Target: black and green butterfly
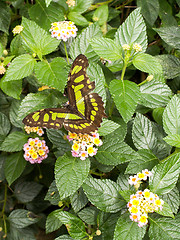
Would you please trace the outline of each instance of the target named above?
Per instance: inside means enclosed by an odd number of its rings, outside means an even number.
[[[43,127],[48,128],[59,129],[63,127],[67,130],[71,132],[80,133],[89,133],[93,132],[99,128],[102,121],[102,117],[106,117],[104,110],[102,98],[96,93],[92,93],[95,87],[95,82],[90,82],[89,78],[86,73],[86,69],[89,65],[86,56],[80,54],[74,61],[70,70],[69,77],[68,75],[67,89],[69,104],[62,108],[52,108],[42,109],[38,111],[31,113],[24,118],[23,121],[24,124],[31,127]]]

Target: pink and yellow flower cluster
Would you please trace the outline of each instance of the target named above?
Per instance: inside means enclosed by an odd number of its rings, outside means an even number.
[[[54,38],[57,38],[58,40],[62,40],[66,42],[68,39],[68,38],[72,37],[76,37],[78,29],[77,28],[74,24],[73,22],[69,21],[62,21],[60,22],[55,22],[50,25],[52,25],[49,31],[51,32],[51,36]]]
[[[135,186],[140,184],[141,182],[141,180],[147,180],[148,177],[152,176],[152,173],[147,169],[143,170],[141,170],[143,171],[136,174],[138,175],[130,176],[128,181],[130,185],[135,185]]]
[[[25,151],[24,156],[24,158],[32,164],[37,163],[41,163],[42,161],[43,160],[47,158],[49,151],[48,146],[47,148],[46,144],[44,140],[40,140],[38,137],[34,139],[33,138],[29,138],[27,143],[24,145],[23,150]]]
[[[32,132],[36,133],[40,136],[42,136],[44,133],[43,129],[39,127],[35,127],[25,126],[24,128],[27,133],[30,134]]]
[[[158,210],[162,210],[164,202],[163,200],[159,198],[157,194],[152,193],[148,188],[143,191],[140,190],[130,196],[130,200],[127,205],[129,211],[131,215],[130,214],[130,219],[133,221],[137,222],[139,227],[142,227],[148,223],[148,213],[151,213]],[[133,186],[137,189],[140,185],[142,180],[146,181],[148,177],[152,176],[152,173],[147,169],[146,169],[141,172],[140,172],[133,176],[130,176],[128,181],[130,185],[135,185]]]
[[[92,156],[96,155],[98,149],[95,147],[103,145],[102,144],[102,142],[100,138],[99,139],[99,134],[95,132],[91,134],[93,135],[83,134],[79,133],[79,134],[69,132],[67,136],[67,138],[69,141],[73,141],[72,150],[71,150],[73,158],[74,157],[80,157],[81,160],[84,160],[90,156]]]
[[[158,210],[158,209],[162,210],[164,202],[163,200],[159,198],[157,194],[152,193],[149,189],[145,189],[144,191],[137,191],[136,194],[134,194],[130,196],[130,200],[127,205],[129,211],[131,215],[130,214],[130,219],[133,221],[137,222],[139,227],[142,227],[148,223],[148,213],[151,213]]]

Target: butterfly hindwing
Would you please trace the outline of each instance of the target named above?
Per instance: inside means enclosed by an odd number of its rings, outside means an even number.
[[[70,70],[67,86],[67,90],[69,101],[69,105],[63,108],[49,108],[38,111],[31,113],[24,118],[23,121],[24,124],[31,127],[37,127],[35,126],[50,128],[59,129],[64,125],[65,129],[71,132],[82,133],[88,133],[93,132],[99,128],[102,121],[102,117],[106,117],[104,110],[102,98],[96,93],[90,93],[95,87],[95,82],[90,82],[89,78],[86,73],[86,70],[88,66],[88,60],[84,55],[80,54],[74,61]]]

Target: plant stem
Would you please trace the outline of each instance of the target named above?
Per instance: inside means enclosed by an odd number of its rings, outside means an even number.
[[[6,221],[6,215],[4,214],[7,200],[7,184],[5,184],[4,197],[4,202],[2,210],[2,213],[4,225],[4,231],[5,233],[4,238],[7,234],[7,230]]]
[[[122,6],[116,7],[116,9],[120,9],[124,7],[134,1],[132,0],[126,0],[128,1],[124,1],[126,2],[121,5]]]
[[[145,80],[138,84],[138,86],[140,86],[144,84],[148,81],[146,78]]]
[[[66,46],[65,41],[64,43],[64,48],[66,55],[67,62],[69,65],[69,59]]]

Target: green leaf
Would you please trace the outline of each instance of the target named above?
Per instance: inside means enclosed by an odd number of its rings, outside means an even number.
[[[33,52],[37,54],[40,59],[42,59],[42,55],[46,55],[54,51],[56,51],[55,50],[59,44],[59,42],[58,40],[51,37],[45,30],[41,28],[34,22],[27,19],[23,17],[22,20],[23,31],[21,33],[23,40],[23,44],[29,49]]]
[[[58,158],[55,165],[55,173],[56,185],[58,189],[60,196],[61,200],[71,195],[77,191],[86,179],[88,175],[90,168],[90,163],[89,159],[87,159],[83,161],[78,158],[75,158],[71,156],[65,155],[63,156]]]
[[[9,132],[11,127],[10,122],[6,115],[0,112],[0,136],[5,136],[3,137],[7,136],[7,135]]]
[[[172,47],[175,48],[180,49],[180,45],[179,41],[180,37],[180,28],[179,26],[175,27],[177,26],[172,26],[170,27],[163,27],[156,29],[158,28],[154,28],[155,31],[159,34],[163,41],[164,41]]]
[[[165,194],[169,192],[174,188],[176,183],[178,179],[180,166],[180,153],[176,154],[174,154],[171,156],[167,158],[167,160],[155,166],[152,170],[153,175],[152,176],[149,183],[150,189],[153,192],[159,195],[161,195]]]
[[[162,107],[154,109],[153,108],[152,115],[154,119],[159,125],[163,125],[162,117],[163,117],[164,108]]]
[[[8,218],[10,222],[14,227],[19,228],[24,228],[39,221],[39,220],[38,216],[31,212],[27,210],[21,209],[15,209],[17,210],[13,210],[10,214]]]
[[[91,177],[89,177],[85,182],[83,185],[83,188],[90,202],[94,205],[99,209],[106,212],[111,212],[111,213],[119,211],[122,207],[124,207],[126,203],[119,193],[119,189],[117,184],[114,182],[108,179],[102,179],[104,180],[99,179],[95,179]]]
[[[138,8],[132,12],[125,21],[118,29],[115,36],[115,40],[118,45],[123,46],[121,45],[126,44],[130,45],[134,43],[137,43],[141,45],[142,47],[142,51],[145,52],[147,47],[146,24],[145,26],[145,24],[142,16],[140,13],[140,8]]]
[[[0,57],[2,57],[3,52],[4,48],[2,44],[0,42]]]
[[[151,81],[146,83],[140,86],[141,95],[141,99],[140,103],[145,106],[151,108],[156,108],[167,105],[170,99],[170,97],[172,94],[171,90],[166,84],[154,81],[154,80]]]
[[[34,68],[36,61],[33,57],[27,54],[24,54],[19,56],[14,59],[8,68],[4,81],[20,80],[21,79],[30,75],[32,72]]]
[[[22,101],[20,106],[19,109],[18,118],[22,120],[22,119],[30,113],[34,111],[40,110],[41,109],[50,107],[52,108],[57,106],[54,95],[50,92],[51,93],[47,93],[45,90],[45,92],[33,93],[28,94]]]
[[[49,139],[53,144],[53,146],[58,148],[61,153],[61,155],[64,155],[64,153],[71,150],[71,146],[69,145],[68,140],[66,140],[64,139],[65,135],[61,130],[53,129],[47,129],[46,132],[47,130],[47,135]]]
[[[76,2],[75,6],[71,8],[73,12],[80,13],[84,13],[87,9],[88,11],[88,9],[91,5],[93,2],[93,0],[85,0],[87,1],[81,0],[76,0]]]
[[[95,52],[101,57],[107,60],[111,60],[114,61],[119,59],[123,56],[122,55],[121,51],[122,53],[121,47],[117,44],[112,39],[106,38],[101,38],[97,37],[99,38],[93,38],[90,42]]]
[[[71,204],[74,211],[77,212],[83,208],[88,202],[88,200],[82,188],[81,188],[72,195],[70,197]]]
[[[168,203],[171,208],[173,212],[173,213],[177,214],[179,207],[180,203],[180,199],[179,192],[177,187],[174,188],[168,193],[161,196],[161,197],[164,201]]]
[[[138,113],[137,112],[133,125],[132,136],[134,144],[137,149],[147,149],[151,150],[155,148],[157,144],[157,138],[153,128],[153,126],[150,120],[144,116]]]
[[[26,134],[25,133],[16,131],[17,132],[13,132],[8,135],[2,144],[0,148],[1,151],[12,152],[14,152],[22,150],[24,145],[27,141],[29,136]]]
[[[140,97],[140,91],[138,86],[133,82],[131,82],[127,80],[122,81],[118,80],[114,80],[110,82],[110,92],[113,98],[117,108],[123,118],[125,122],[128,122],[131,118],[135,111],[138,101]]]
[[[83,30],[79,36],[77,37],[76,38],[71,45],[70,50],[70,52],[69,52],[72,59],[73,59],[80,54],[84,54],[89,59],[87,60],[97,61],[99,58],[94,51],[91,46],[90,43],[91,40],[96,37],[102,37],[102,33],[100,28],[98,24],[93,24]]]
[[[7,66],[9,64],[7,63],[11,63],[12,59],[16,56],[14,55],[10,56],[6,56],[3,62],[4,66]]]
[[[98,134],[99,132],[100,136],[105,136],[111,133],[120,127],[121,126],[117,123],[113,121],[107,119],[103,119],[103,123],[102,121],[101,126],[98,130]]]
[[[42,190],[43,186],[38,183],[31,181],[33,182],[23,181],[22,182],[18,182],[15,186],[14,191],[14,193],[16,197],[20,202],[25,203],[32,201],[39,193]]]
[[[142,227],[139,227],[137,223],[130,220],[129,215],[130,214],[123,214],[118,220],[115,229],[114,236],[113,240],[118,240],[122,239],[131,240],[139,240],[143,239],[144,236],[146,231],[146,226]]]
[[[121,192],[124,191],[129,191],[130,190],[130,186],[128,181],[129,177],[130,176],[122,173],[120,173],[116,181],[116,182],[119,186]]]
[[[17,228],[12,225],[10,226],[10,230],[8,234],[7,235],[7,239],[19,240],[23,239],[30,240],[36,240],[34,233],[32,230],[31,226],[24,228]]]
[[[165,202],[164,202],[162,210],[159,209],[154,212],[156,212],[161,215],[164,216],[174,218],[174,215],[172,211],[170,206]]]
[[[54,205],[58,205],[58,204],[60,200],[60,198],[58,190],[56,186],[55,179],[51,184],[46,195],[44,199],[50,201],[51,204]]]
[[[124,133],[122,136],[122,132],[121,128],[117,129],[117,130],[106,136],[105,137],[103,141],[103,145],[99,147],[98,151],[95,157],[101,163],[107,165],[111,165],[115,166],[122,163],[129,161],[133,159],[135,160],[136,159],[139,157],[137,153],[128,145],[124,142],[123,141],[124,137]]]
[[[39,82],[44,85],[48,85],[49,87],[53,87],[64,93],[64,88],[66,84],[68,75],[68,70],[66,61],[62,58],[58,57],[56,58],[54,58],[50,63],[46,62],[38,62],[35,67],[35,73]]]
[[[9,34],[9,26],[11,21],[11,17],[10,8],[6,3],[1,1],[0,4],[1,13],[0,20],[0,29],[1,31],[6,33]]]
[[[179,219],[161,218],[156,219],[150,218],[149,217],[150,221],[150,225],[149,232],[150,239],[162,240],[169,240],[180,239],[180,223]]]
[[[23,47],[23,43],[22,38],[20,34],[19,34],[17,35],[13,38],[13,39],[10,44],[10,51],[12,55],[18,56],[26,53],[25,49]]]
[[[56,210],[50,213],[47,218],[46,223],[46,233],[49,233],[57,230],[62,226],[62,222],[60,221],[58,217],[59,213],[60,212],[62,211],[58,209],[59,210]]]
[[[61,21],[65,20],[64,19],[64,13],[62,8],[58,3],[54,2],[50,3],[52,4],[46,2],[46,3],[42,0],[37,0],[35,4],[29,9],[29,14],[31,19],[36,22],[39,26],[48,31],[50,29],[51,25],[51,23]]]
[[[106,4],[103,5],[97,8],[94,12],[93,17],[92,16],[93,21],[98,22],[99,25],[101,26],[107,22],[108,18],[108,11],[109,13],[108,9],[108,5]]]
[[[163,127],[165,131],[168,135],[176,134],[180,134],[180,124],[179,120],[180,116],[180,100],[175,94],[173,97],[166,107],[163,114]]]
[[[89,23],[86,18],[79,13],[77,12],[69,12],[68,17],[68,19],[75,23],[76,25],[85,27],[89,25]]]
[[[150,0],[152,1],[146,0],[138,0],[137,2],[137,6],[140,7],[141,7],[141,12],[146,20],[150,26],[154,26],[153,25],[156,20],[158,16],[159,10],[159,2],[155,0]]]
[[[161,64],[161,65],[163,69],[163,73],[164,77],[168,79],[172,79],[178,76],[179,74],[180,76],[180,61],[176,56],[172,55],[164,54],[165,55],[161,55],[157,56],[157,58]]]
[[[18,113],[19,107],[21,103],[21,101],[19,100],[13,99],[12,103],[11,104],[9,115],[10,120],[13,125],[18,128],[23,128],[23,124],[21,120],[20,122],[18,119]]]
[[[156,57],[155,59],[155,57],[145,53],[138,53],[140,54],[135,54],[137,55],[133,58],[133,62],[132,60],[134,66],[138,69],[143,72],[146,72],[152,74],[156,74],[154,73],[161,74],[162,72],[162,67],[160,63]]]
[[[66,225],[68,231],[70,235],[73,239],[77,239],[78,240],[83,238],[87,236],[87,235],[84,224],[80,219],[72,214],[65,211],[59,211],[56,215],[61,222]]]
[[[9,81],[5,81],[5,77],[4,77],[1,79],[0,86],[3,92],[7,94],[7,95],[12,97],[16,99],[20,99],[20,97],[22,90],[22,80],[18,80],[14,81],[15,80]]]
[[[48,5],[53,1],[51,0],[45,0],[46,6],[46,7],[50,6]]]
[[[23,153],[21,152],[17,152],[19,153],[14,153],[10,155],[7,156],[5,163],[5,175],[9,185],[11,185],[22,173],[25,168],[26,164],[26,162],[23,156]]]
[[[101,230],[102,234],[101,236],[103,236],[103,240],[108,240],[113,239],[115,226],[119,217],[120,217],[121,213],[120,211],[116,213],[110,213],[100,212],[99,216],[98,214],[99,220],[99,229]]]
[[[104,103],[104,107],[106,104],[106,90],[105,85],[106,83],[104,74],[102,69],[98,64],[90,62],[89,67],[87,69],[87,74],[89,77],[91,81],[95,81],[95,87],[94,92],[98,93],[101,96]]]
[[[68,235],[62,235],[54,239],[57,240],[75,240]]]
[[[171,134],[169,135],[164,138],[163,138],[169,145],[174,146],[178,148],[180,148],[180,135],[178,134]]]
[[[94,225],[96,225],[97,221],[97,218],[99,211],[96,207],[92,206],[88,207],[87,207],[83,209],[79,212],[78,211],[78,215],[83,221],[84,222],[87,224]]]
[[[130,161],[127,168],[126,169],[126,173],[133,174],[135,174],[142,171],[143,169],[147,169],[151,170],[155,165],[159,163],[159,160],[157,158],[150,150],[146,149],[140,149],[138,152],[138,153],[140,156],[140,158]]]

